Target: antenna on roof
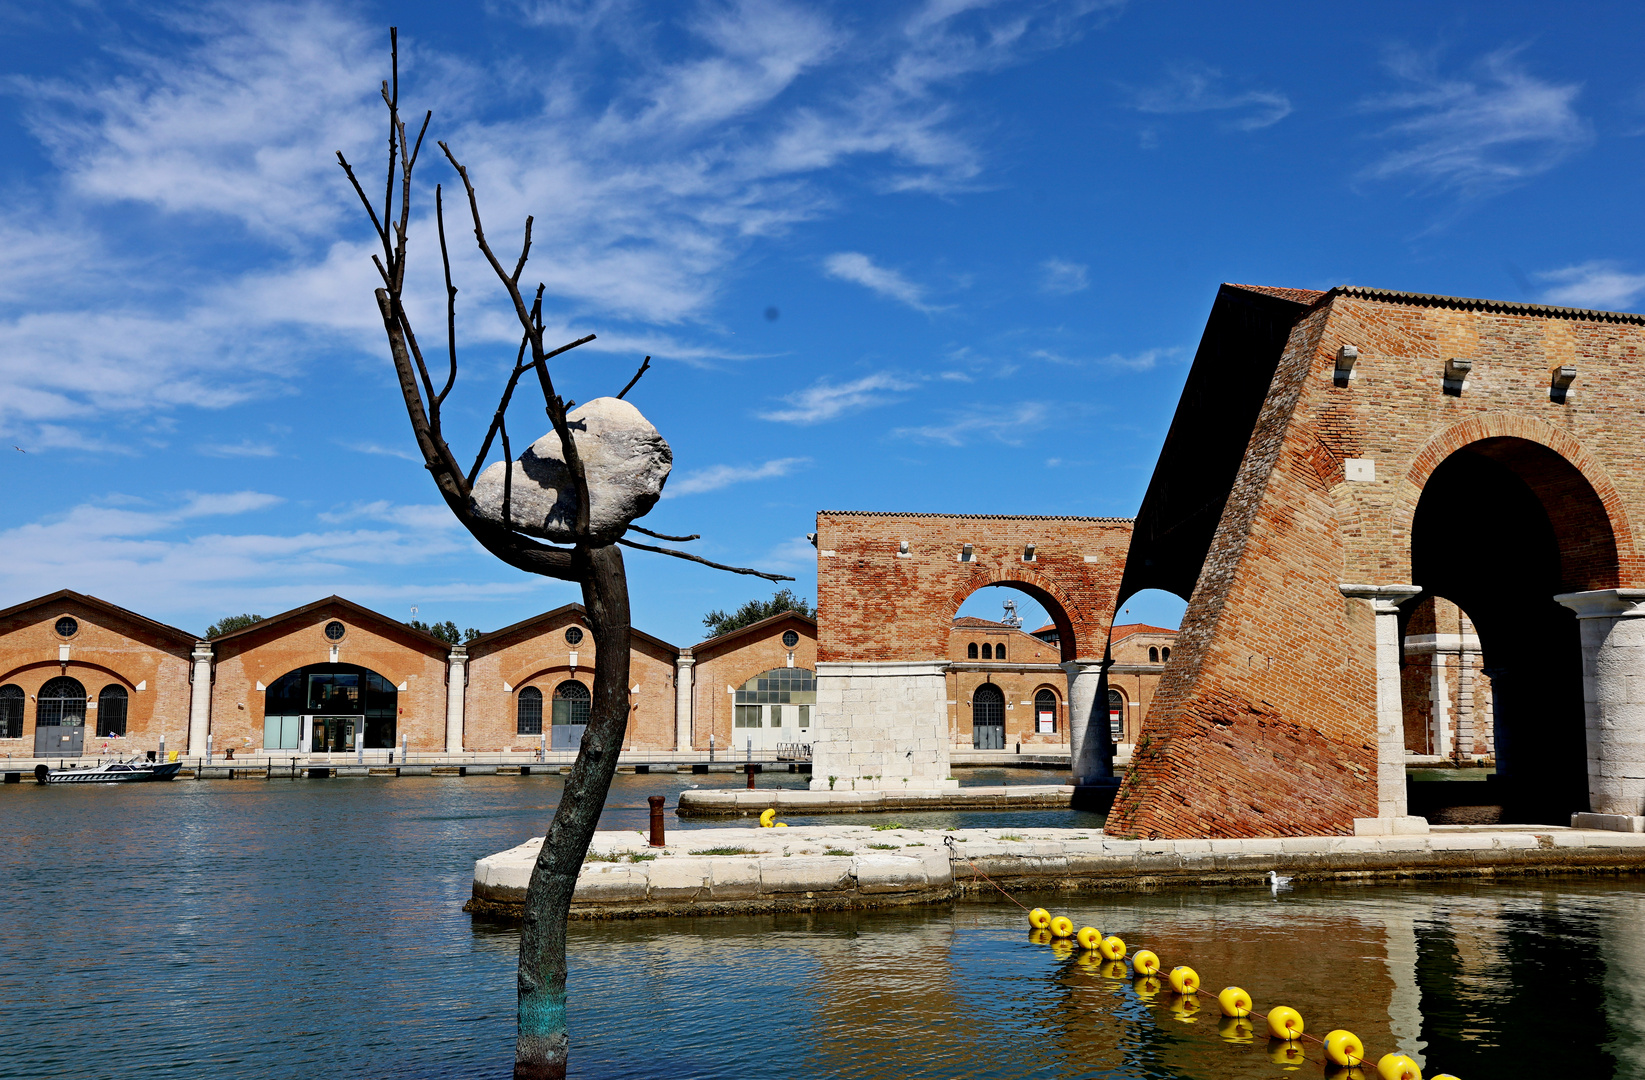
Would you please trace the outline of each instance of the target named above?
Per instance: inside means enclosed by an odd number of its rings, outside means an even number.
[[[1005,626],[1020,629],[1023,622],[1017,613],[1015,601],[1007,598],[1003,603],[1005,613],[1001,621]]]

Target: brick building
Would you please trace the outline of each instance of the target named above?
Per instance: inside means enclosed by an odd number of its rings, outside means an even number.
[[[207,641],[90,596],[64,590],[0,611],[0,753],[15,758],[177,751],[242,755],[389,752],[403,746],[414,752],[575,750],[587,719],[597,658],[581,605],[570,604],[454,646],[377,612],[334,595]],[[623,749],[662,752],[809,744],[815,690],[816,622],[789,612],[684,650],[636,629],[631,643],[631,714]]]

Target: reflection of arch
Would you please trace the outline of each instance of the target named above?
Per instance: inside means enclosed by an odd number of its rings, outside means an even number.
[[[1004,737],[1004,694],[998,686],[990,682],[980,685],[972,693],[972,704],[973,746],[977,749],[1003,749],[1005,744]]]
[[[1035,733],[1039,734],[1054,733],[1058,730],[1057,719],[1059,699],[1055,691],[1048,687],[1041,687],[1034,696]]]
[[[26,696],[21,687],[14,684],[0,686],[0,738],[20,739],[22,734]]]
[[[543,697],[541,690],[533,686],[527,686],[520,690],[517,697],[517,735],[540,735],[542,731]]]
[[[357,749],[391,749],[396,743],[398,690],[389,680],[368,668],[351,664],[318,663],[290,671],[269,684],[265,692],[264,749],[298,749],[300,724],[305,715],[311,719],[310,749],[321,753]]]
[[[586,725],[589,720],[591,699],[589,690],[583,683],[573,680],[568,680],[559,684],[555,689],[553,701],[552,725]]]
[[[97,736],[102,737],[122,737],[126,734],[128,703],[128,695],[124,688],[116,684],[106,686],[100,691],[98,701]]]
[[[59,676],[50,680],[42,686],[37,696],[37,726],[74,726],[83,725],[86,713],[87,697],[83,684],[71,677]]]

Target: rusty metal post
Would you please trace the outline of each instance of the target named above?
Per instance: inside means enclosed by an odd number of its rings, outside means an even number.
[[[664,812],[665,796],[654,795],[647,798],[650,808],[650,847],[665,847],[664,831]]]
[[[754,764],[750,762],[745,765],[745,769],[747,776],[747,789],[751,790],[755,790],[755,768]]]

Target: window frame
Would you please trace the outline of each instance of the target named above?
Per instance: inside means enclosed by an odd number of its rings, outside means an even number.
[[[542,736],[543,732],[543,695],[541,689],[535,686],[526,686],[520,688],[516,695],[516,735]],[[529,714],[535,712],[534,720]]]
[[[98,695],[96,734],[97,738],[122,738],[127,735],[129,720],[129,694],[125,688],[117,683],[110,683],[101,689]],[[119,701],[119,732],[111,731],[107,719],[110,702]]]

